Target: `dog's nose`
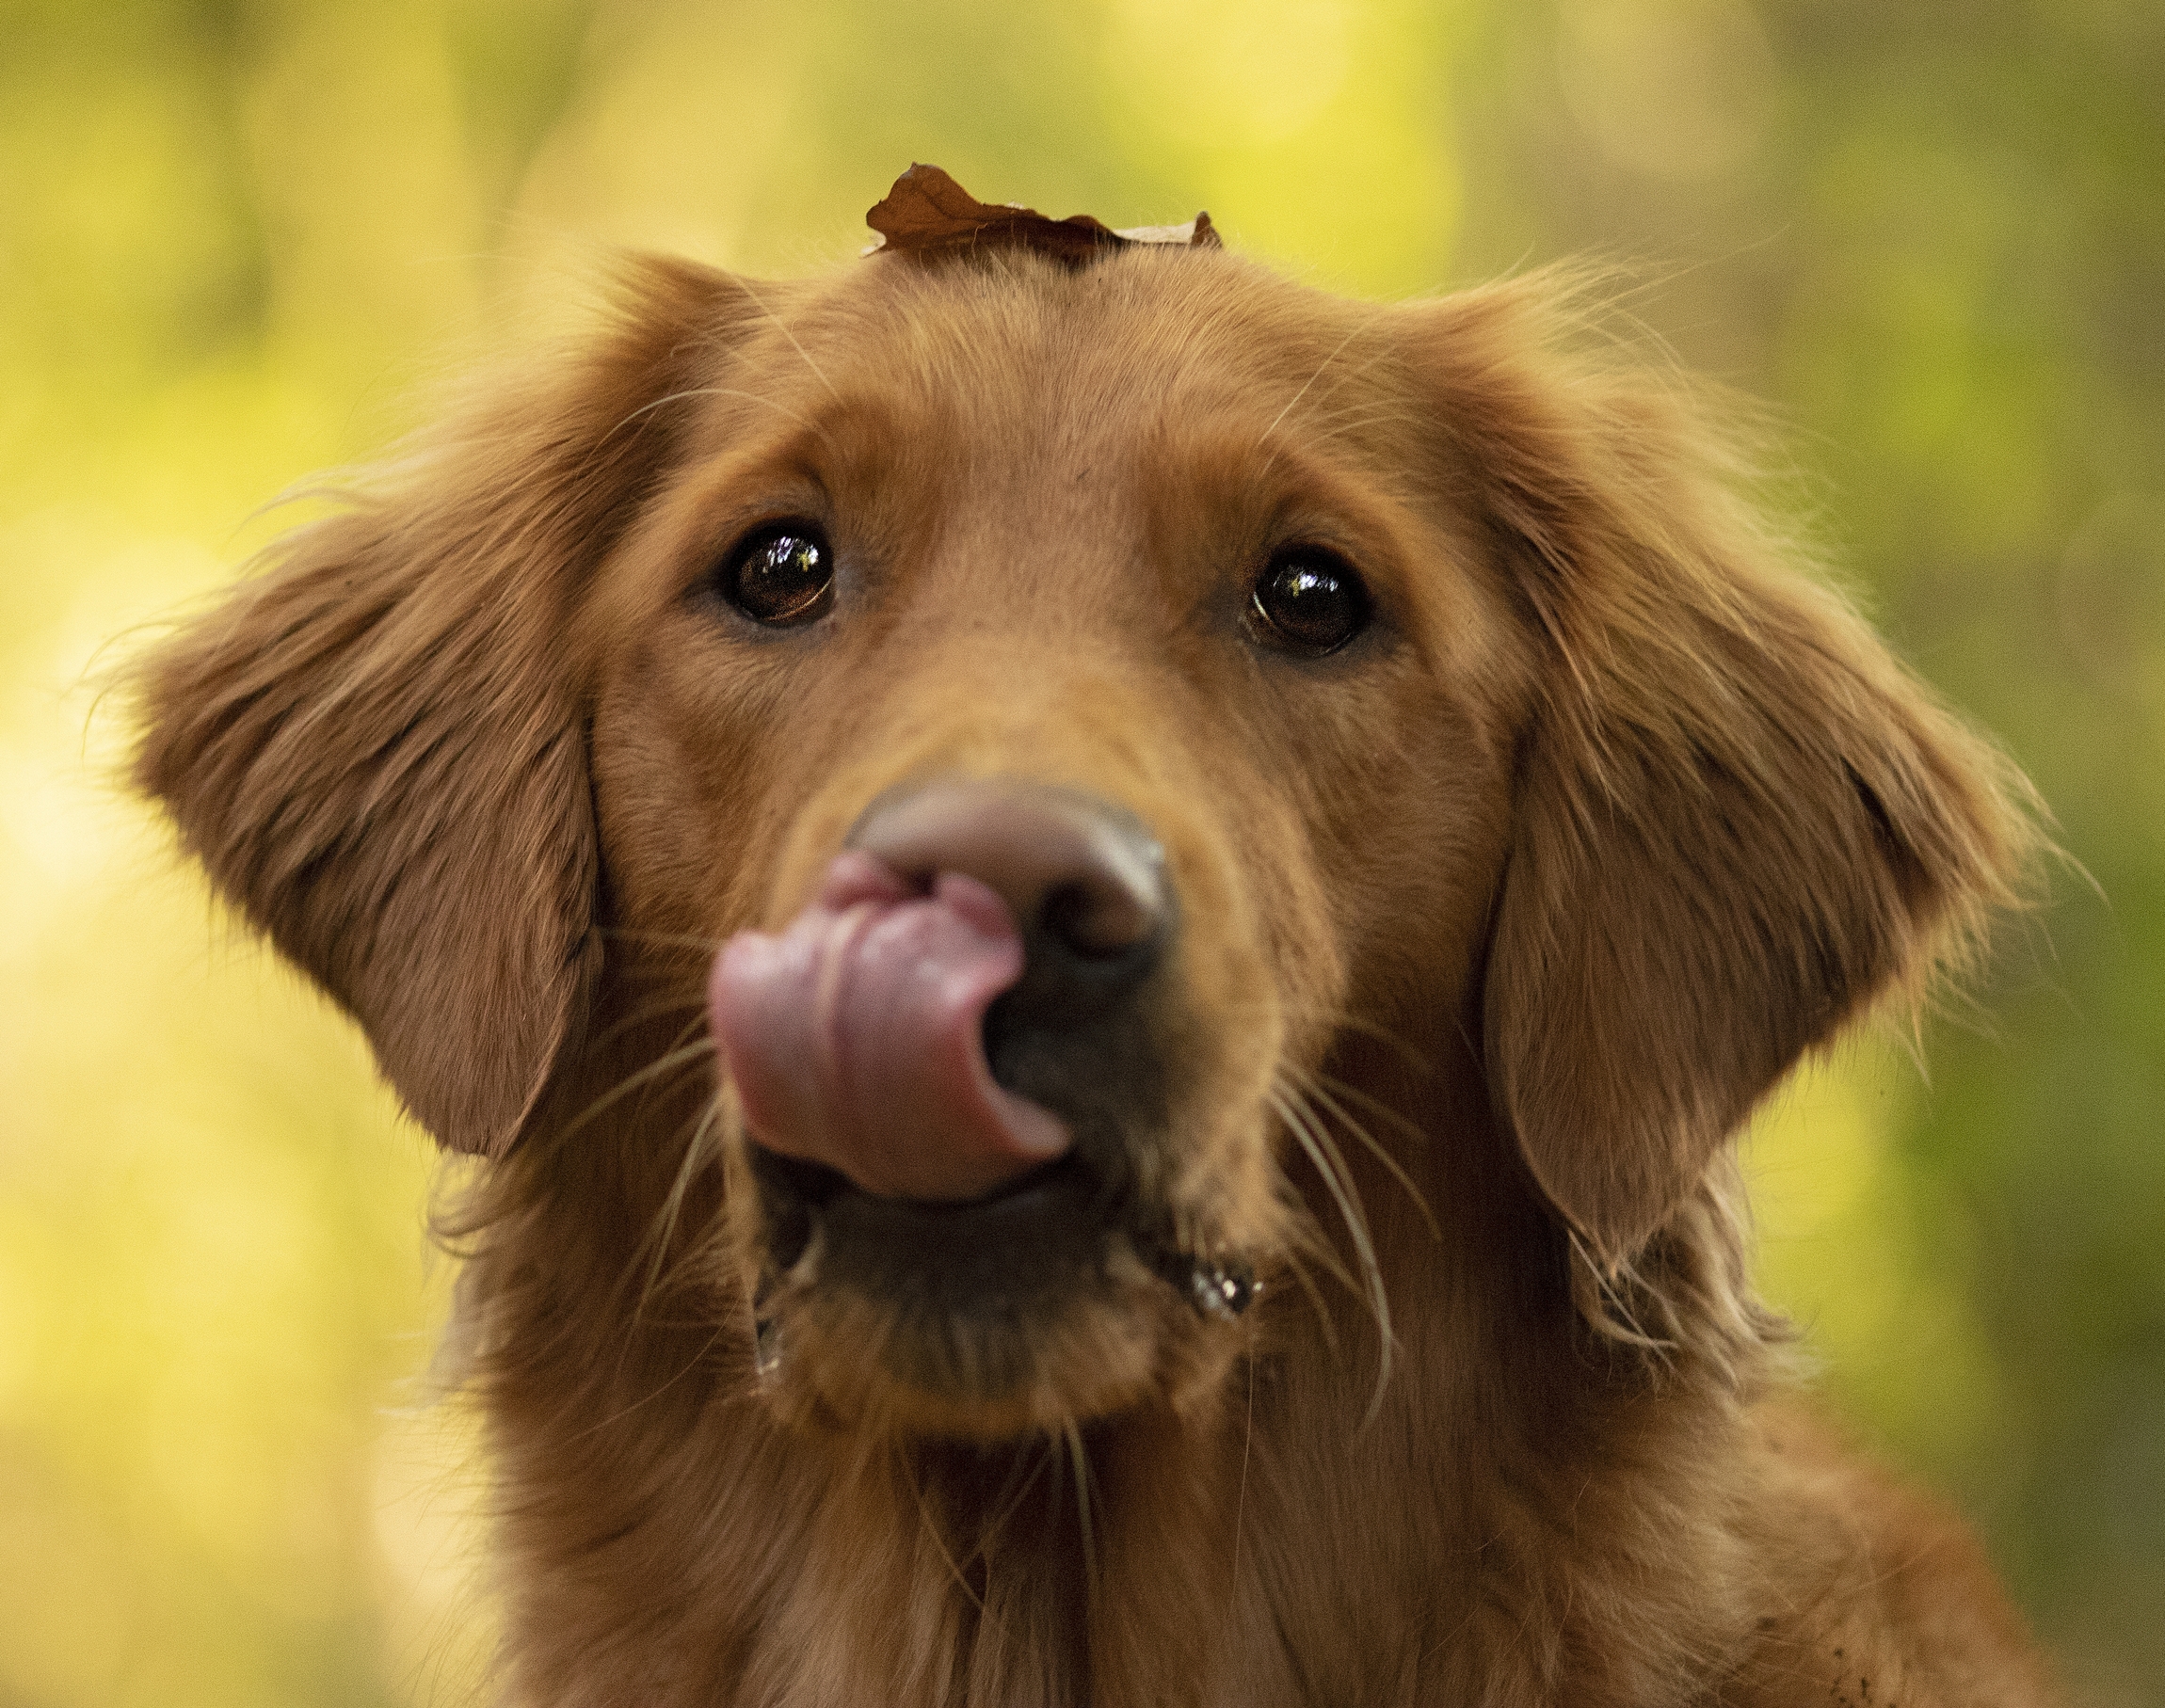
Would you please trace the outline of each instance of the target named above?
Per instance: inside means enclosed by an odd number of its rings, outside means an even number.
[[[1121,809],[1080,792],[1000,779],[948,779],[915,786],[875,801],[849,836],[849,845],[874,856],[910,882],[928,885],[942,872],[965,873],[989,886],[1006,902],[1024,936],[1029,965],[1016,998],[1028,1006],[1088,1010],[1147,974],[1165,938],[1170,908],[1163,850],[1141,822]]]
[[[1178,902],[1163,848],[1134,814],[1083,792],[998,777],[937,779],[891,790],[868,808],[847,840],[906,883],[924,892],[948,874],[969,877],[996,892],[1011,915],[1024,951],[1022,972],[984,1011],[981,1037],[986,1065],[995,1085],[1058,1119],[1076,1157],[1100,1187],[1115,1189],[1127,1176],[1132,1139],[1160,1124],[1166,1092],[1155,987],[1176,934]]]

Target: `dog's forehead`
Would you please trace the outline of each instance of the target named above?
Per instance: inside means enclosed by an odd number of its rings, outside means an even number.
[[[1301,287],[1220,250],[1142,250],[1112,255],[1078,270],[1020,253],[926,265],[893,257],[867,262],[789,316],[767,345],[764,361],[842,402],[916,417],[926,425],[1006,445],[1053,430],[1070,440],[1162,429],[1173,423],[1250,417],[1264,424],[1286,420],[1322,391],[1343,407],[1348,390],[1388,385],[1390,365],[1375,359],[1388,337],[1388,311]]]

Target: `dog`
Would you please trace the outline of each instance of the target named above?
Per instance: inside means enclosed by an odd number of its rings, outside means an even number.
[[[1387,308],[1327,296],[1225,252],[1207,224],[1132,234],[980,203],[922,167],[873,212],[881,249],[833,276],[778,285],[646,259],[588,343],[504,382],[141,663],[136,776],[231,903],[358,1020],[404,1105],[446,1148],[485,1158],[443,1231],[464,1260],[453,1333],[487,1413],[508,1607],[503,1696],[537,1707],[891,1704],[2026,1708],[2056,1700],[2044,1665],[1960,1525],[1837,1447],[1793,1397],[1781,1320],[1755,1300],[1734,1135],[1788,1068],[1885,1000],[1916,1002],[2026,890],[2036,817],[2021,776],[1903,668],[1757,505],[1736,433],[1691,384],[1592,334],[1585,295],[1547,275]]]

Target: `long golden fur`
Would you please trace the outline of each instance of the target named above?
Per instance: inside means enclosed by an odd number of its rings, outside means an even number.
[[[490,1424],[510,1612],[503,1688],[524,1704],[1569,1705],[2029,1705],[2053,1700],[2024,1633],[1959,1526],[1836,1451],[1783,1396],[1779,1324],[1752,1296],[1734,1134],[1786,1069],[1887,995],[1912,999],[2018,887],[2031,847],[2021,782],[1798,563],[1692,390],[1586,336],[1567,292],[1539,278],[1390,309],[1330,298],[1215,251],[1131,250],[1076,269],[1024,253],[873,262],[788,286],[642,262],[586,348],[494,393],[145,661],[137,776],[233,903],[359,1019],[405,1104],[444,1144],[489,1158],[452,1230],[465,1259],[457,1323]],[[1085,789],[1151,826],[1180,895],[1182,929],[1156,1030],[1167,1119],[1131,1136],[1133,1170],[1186,1248],[1252,1263],[1260,1300],[1238,1319],[1197,1310],[1128,1250],[1010,1322],[922,1325],[883,1298],[787,1277],[760,1304],[781,1350],[759,1354],[752,1301],[770,1253],[734,1104],[703,1041],[703,981],[723,938],[791,918],[863,810],[899,781],[950,772]],[[805,513],[824,519],[843,570],[831,618],[760,633],[714,605],[713,566],[747,526]],[[1327,658],[1274,651],[1241,618],[1258,567],[1289,537],[1327,546],[1366,579],[1374,621]]]

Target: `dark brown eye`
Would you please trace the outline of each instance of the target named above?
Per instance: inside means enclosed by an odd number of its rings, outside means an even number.
[[[833,553],[823,533],[810,522],[794,519],[762,526],[738,544],[724,561],[716,583],[729,602],[757,623],[778,627],[808,622],[824,614],[832,604]]]
[[[1370,599],[1360,578],[1340,557],[1319,547],[1287,547],[1274,555],[1256,583],[1251,598],[1251,616],[1259,635],[1291,649],[1316,657],[1335,650],[1357,635],[1369,620]]]

